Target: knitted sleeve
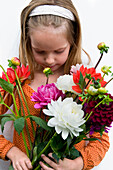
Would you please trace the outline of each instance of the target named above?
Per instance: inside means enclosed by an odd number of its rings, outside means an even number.
[[[86,145],[88,146],[82,147],[82,141],[80,146],[80,144],[77,144],[75,147],[81,154],[83,158],[84,163],[84,167],[83,170],[89,170],[93,168],[93,167],[98,165],[101,162],[109,148],[110,144],[109,143],[109,138],[108,134],[104,132],[102,136],[99,135],[101,134],[94,132],[96,133],[92,133],[94,134],[89,137],[92,138],[97,138],[101,141],[95,140],[96,141],[91,141]]]
[[[6,160],[6,155],[9,150],[15,145],[9,141],[5,139],[3,135],[0,135],[0,159]]]

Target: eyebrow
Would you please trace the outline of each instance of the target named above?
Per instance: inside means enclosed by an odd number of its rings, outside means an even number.
[[[37,48],[39,47],[35,47],[31,45],[32,48],[39,51],[45,51],[42,49]],[[68,45],[64,46],[66,47],[62,47],[55,50],[56,51],[64,49],[66,49]]]

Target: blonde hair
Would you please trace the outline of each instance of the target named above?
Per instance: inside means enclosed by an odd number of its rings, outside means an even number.
[[[34,76],[34,74],[35,64],[31,46],[30,39],[29,29],[37,27],[39,24],[42,25],[47,26],[51,24],[52,25],[55,27],[58,27],[62,25],[62,23],[66,23],[67,39],[69,42],[71,46],[68,59],[67,60],[64,66],[64,72],[65,74],[70,72],[70,69],[71,65],[76,65],[77,63],[81,64],[82,63],[81,58],[81,26],[78,14],[71,0],[32,0],[26,8],[24,8],[21,14],[21,35],[19,52],[19,56],[21,61],[24,65],[28,64],[30,68],[31,76],[32,80]],[[71,21],[67,19],[57,16],[50,15],[38,16],[29,17],[30,12],[37,6],[42,5],[46,5],[56,5],[61,6],[68,9],[74,14],[75,20],[74,22]]]

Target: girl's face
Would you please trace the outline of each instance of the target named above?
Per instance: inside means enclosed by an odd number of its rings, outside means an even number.
[[[70,48],[70,45],[66,37],[66,31],[65,26],[61,26],[57,28],[55,28],[52,26],[41,26],[36,29],[33,29],[31,33],[30,32],[31,45],[34,58],[37,64],[38,64],[41,66],[41,70],[47,67],[49,67],[51,68],[53,72],[57,72],[61,70],[63,71],[64,64],[66,61],[67,60]]]

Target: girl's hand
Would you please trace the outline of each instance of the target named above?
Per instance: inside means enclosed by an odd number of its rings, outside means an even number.
[[[40,164],[42,168],[41,170],[82,170],[83,168],[83,160],[81,156],[73,160],[72,160],[65,158],[62,160],[60,158],[59,163],[57,163],[53,161],[44,155],[41,156],[45,162],[49,165],[50,165],[50,167],[46,166],[43,162],[40,161]],[[48,156],[53,159],[52,154],[51,152]]]
[[[27,156],[26,154],[16,147],[12,147],[8,152],[6,156],[11,160],[14,170],[27,170],[32,169],[31,161],[30,160]]]

